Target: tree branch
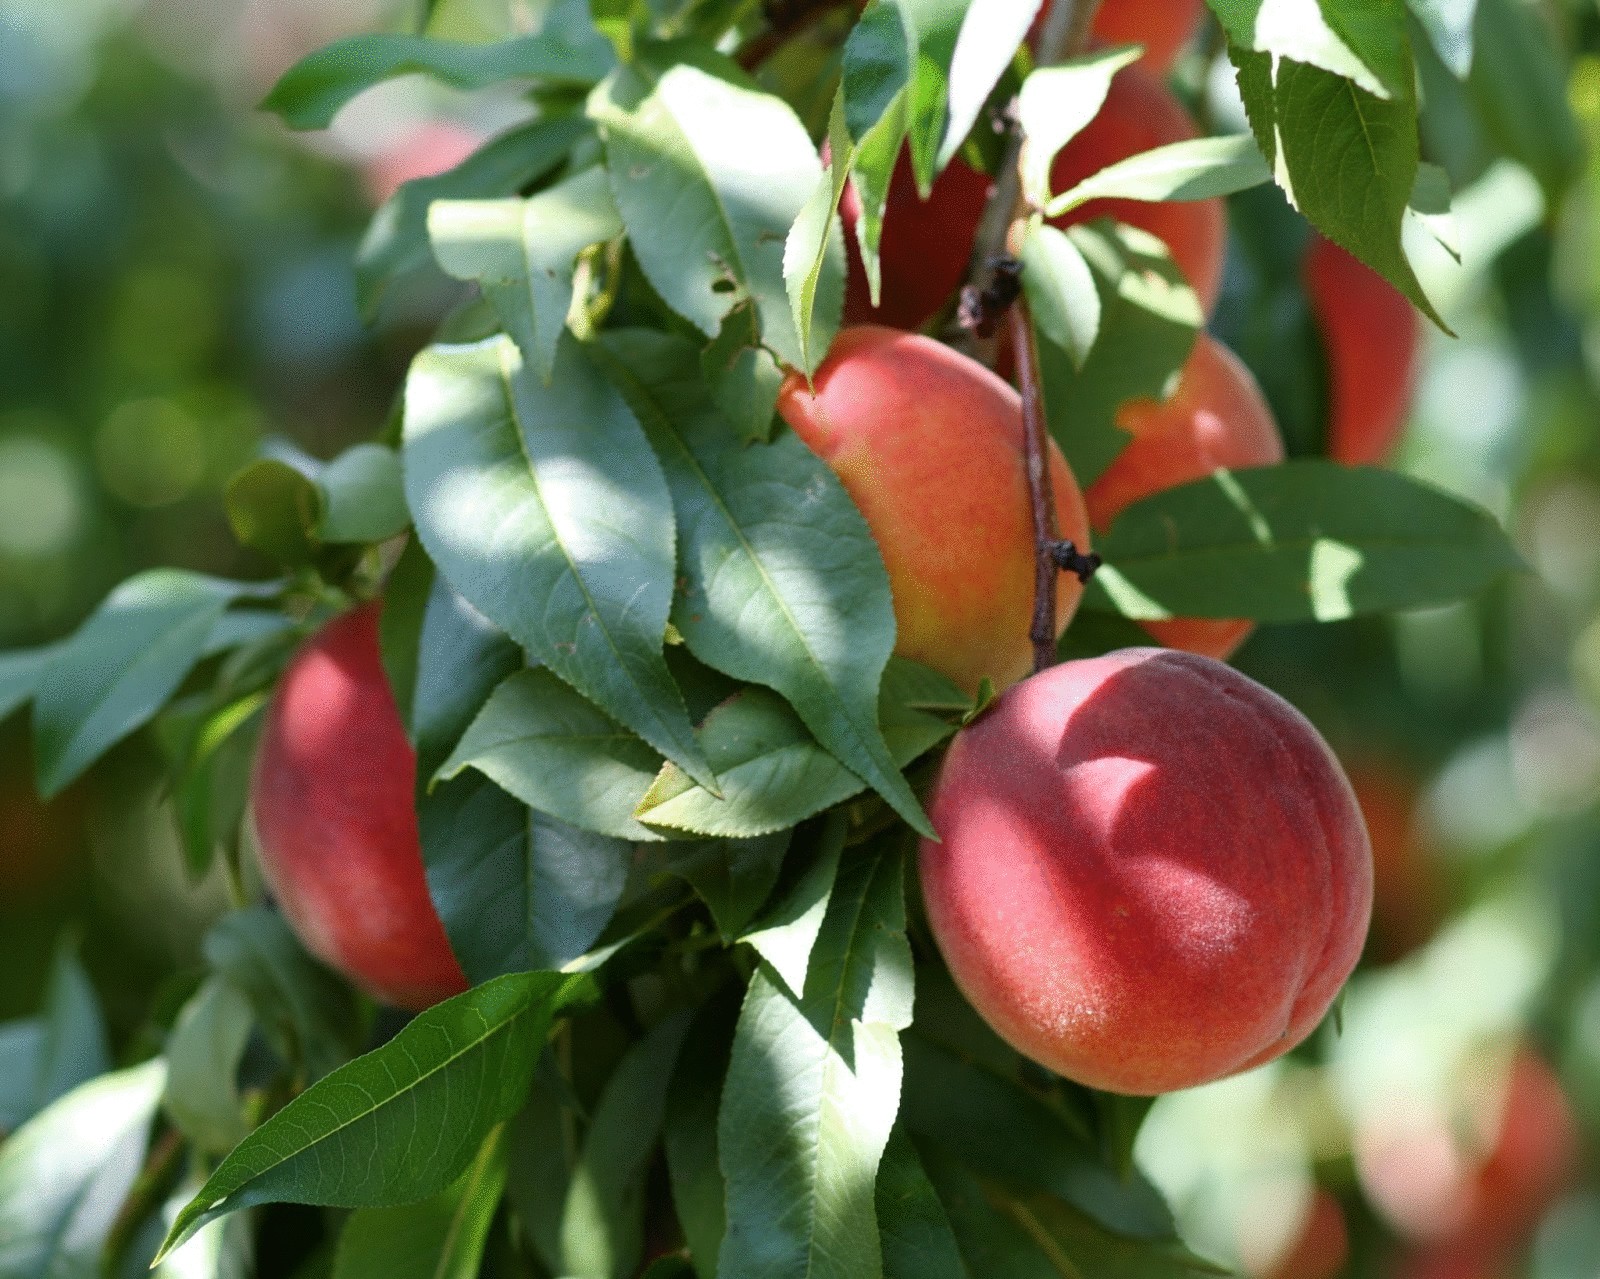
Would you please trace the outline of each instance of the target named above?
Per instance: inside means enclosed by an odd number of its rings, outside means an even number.
[[[1009,311],[1009,330],[1022,402],[1026,468],[1036,561],[1034,609],[1030,629],[1035,674],[1056,661],[1056,620],[1061,546],[1048,455],[1048,432],[1038,370],[1038,357],[1032,323],[1025,299],[1019,297]],[[977,296],[993,295],[996,273],[1010,257],[1019,254],[1032,212],[1021,191],[1020,168],[1024,137],[1013,124],[1005,161],[976,236],[969,278]],[[1037,64],[1049,65],[1086,51],[1099,0],[1054,0],[1039,39]],[[989,341],[985,353],[992,364],[996,344]]]

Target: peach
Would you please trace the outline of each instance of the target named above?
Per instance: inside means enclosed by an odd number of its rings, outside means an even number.
[[[454,168],[474,153],[484,141],[480,135],[456,123],[436,121],[422,125],[409,133],[398,143],[384,150],[366,162],[362,170],[363,182],[370,202],[375,206],[383,204],[406,182],[437,175]]]
[[[1093,26],[1094,36],[1103,44],[1141,44],[1145,51],[1139,64],[1155,75],[1166,74],[1199,27],[1205,8],[1204,0],[1104,0],[1096,14]]]
[[[468,987],[427,891],[414,799],[416,760],[381,663],[378,636],[379,604],[370,603],[332,620],[299,650],[285,671],[268,708],[252,776],[251,799],[263,875],[285,917],[310,951],[383,1002],[418,1011]]]
[[[1392,1126],[1356,1134],[1356,1164],[1369,1199],[1403,1234],[1437,1244],[1440,1255],[1499,1256],[1525,1241],[1570,1182],[1577,1166],[1579,1147],[1576,1119],[1559,1080],[1542,1058],[1528,1048],[1520,1048],[1502,1085],[1470,1116],[1467,1125],[1446,1126],[1433,1119],[1426,1129],[1399,1130]]]
[[[861,205],[853,187],[847,190],[840,209],[846,232],[849,271],[844,315],[847,323],[877,322],[914,330],[931,320],[952,297],[966,273],[977,229],[992,185],[990,179],[955,158],[939,178],[926,202],[918,199],[908,157],[903,154],[891,179],[880,251],[882,275],[881,306],[872,308],[856,237]],[[1142,151],[1198,136],[1188,113],[1161,81],[1136,65],[1117,74],[1102,112],[1058,157],[1051,175],[1055,191],[1062,192],[1100,169]],[[1110,216],[1161,237],[1209,312],[1220,290],[1227,234],[1225,205],[1219,200],[1165,203],[1097,199],[1054,222],[1063,227]]]
[[[1314,1194],[1299,1235],[1288,1253],[1279,1259],[1269,1272],[1267,1279],[1338,1279],[1349,1256],[1349,1238],[1344,1212],[1338,1200],[1326,1190],[1319,1187]]]
[[[957,985],[993,1029],[1020,1052],[1053,1071],[1094,1088],[1140,1096],[1196,1086],[1272,1060],[1296,1046],[1317,1026],[1358,958],[1368,923],[1372,888],[1370,852],[1356,802],[1336,759],[1311,724],[1278,695],[1222,664],[1190,653],[1137,648],[1055,666],[1013,688],[951,744],[928,810],[941,841],[921,844],[920,877],[930,926]]]
[[[1326,452],[1331,459],[1350,465],[1378,465],[1390,455],[1403,429],[1416,384],[1421,358],[1422,320],[1412,303],[1378,274],[1331,241],[1315,236],[1304,263],[1304,279],[1311,307],[1323,337],[1329,377],[1329,416]]]
[[[867,521],[888,570],[897,627],[896,652],[940,671],[971,692],[986,678],[1002,689],[1026,675],[1031,665],[1030,625],[1034,604],[1035,556],[1025,464],[1022,415],[1018,393],[982,365],[931,339],[882,327],[862,326],[842,331],[815,376],[814,391],[799,373],[788,378],[779,397],[778,410],[795,433],[836,472]],[[1061,536],[1086,549],[1089,529],[1079,488],[1058,448],[1050,442],[1050,469]],[[1077,579],[1062,574],[1058,588],[1057,633],[1066,628],[1082,592]]]
[[[1084,493],[1093,529],[1103,533],[1126,507],[1149,495],[1206,477],[1219,468],[1240,469],[1274,464],[1283,460],[1284,450],[1276,423],[1251,373],[1226,347],[1202,333],[1181,374],[1177,390],[1169,401],[1140,400],[1128,403],[1118,413],[1117,424],[1133,438],[1116,460]],[[1147,631],[1162,644],[1222,660],[1233,653],[1254,628],[1251,622],[1238,620],[1178,619],[1144,624]]]

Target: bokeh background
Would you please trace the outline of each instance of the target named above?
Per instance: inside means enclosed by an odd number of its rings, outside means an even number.
[[[1462,268],[1418,252],[1425,279],[1458,337],[1434,334],[1397,468],[1489,507],[1513,534],[1529,570],[1472,604],[1329,626],[1262,628],[1238,664],[1299,704],[1332,741],[1356,781],[1374,837],[1380,893],[1371,947],[1333,1025],[1283,1063],[1154,1105],[1137,1149],[1203,1252],[1273,1279],[1596,1279],[1600,1270],[1600,646],[1600,161],[1600,11],[1592,0],[1567,0],[1544,13],[1571,61],[1566,97],[1582,135],[1571,194],[1551,209],[1547,173],[1505,159],[1427,64],[1427,149],[1456,183]],[[231,537],[221,499],[228,476],[262,449],[287,443],[321,457],[382,431],[407,360],[454,297],[442,280],[421,283],[364,318],[351,266],[369,216],[401,180],[446,167],[520,113],[514,97],[454,94],[407,79],[362,97],[325,134],[291,135],[254,105],[293,60],[342,33],[416,25],[418,5],[364,0],[4,0],[0,5],[0,651],[66,635],[117,580],[157,563],[246,578],[269,572]],[[80,955],[107,1017],[112,1055],[135,1053],[153,1011],[192,981],[205,928],[228,904],[223,881],[188,879],[164,788],[159,732],[136,736],[49,806],[34,799],[25,716],[0,723],[0,1024],[36,1012],[62,947]],[[1217,328],[1254,364],[1288,429],[1315,410],[1317,367],[1286,359],[1308,323],[1293,271],[1304,230],[1270,190],[1234,199],[1235,245]],[[517,23],[508,0],[468,0],[445,7],[440,34],[482,39]],[[1233,110],[1224,76],[1198,52],[1182,68],[1191,101],[1220,117]]]

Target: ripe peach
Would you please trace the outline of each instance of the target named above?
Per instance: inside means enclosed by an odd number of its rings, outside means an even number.
[[[1374,271],[1331,241],[1316,236],[1305,258],[1304,277],[1312,309],[1323,336],[1329,375],[1330,408],[1326,452],[1332,459],[1350,465],[1378,465],[1390,454],[1403,428],[1418,375],[1423,321],[1411,302]]]
[[[1344,1213],[1337,1199],[1326,1190],[1319,1187],[1314,1194],[1299,1236],[1288,1253],[1276,1262],[1267,1279],[1336,1279],[1342,1272],[1349,1255],[1349,1239]]]
[[[874,309],[855,233],[862,209],[854,184],[847,186],[839,207],[846,231],[848,264],[844,318],[848,324],[876,323],[909,330],[918,329],[940,311],[961,284],[967,272],[975,234],[993,185],[990,177],[955,159],[936,180],[926,203],[919,198],[908,152],[903,151],[891,178],[880,245],[881,305]]]
[[[992,186],[990,179],[955,158],[940,177],[926,202],[919,200],[908,157],[902,156],[890,181],[881,246],[881,307],[873,309],[855,237],[861,206],[853,187],[847,190],[840,209],[846,232],[849,271],[844,315],[847,323],[877,322],[908,329],[920,328],[944,307],[963,279],[973,250],[974,237]],[[1060,154],[1051,173],[1055,191],[1062,192],[1100,169],[1141,151],[1196,137],[1195,127],[1184,108],[1160,80],[1135,65],[1117,74],[1102,112]],[[1226,212],[1221,200],[1170,203],[1098,199],[1054,222],[1063,227],[1110,216],[1161,237],[1209,312],[1220,290],[1226,243]]]
[[[1444,885],[1436,852],[1421,839],[1415,819],[1419,786],[1399,766],[1373,758],[1349,763],[1346,768],[1367,824],[1373,849],[1375,882],[1373,927],[1374,953],[1385,961],[1396,960],[1426,942],[1437,929],[1444,915]]]
[[[1094,36],[1102,43],[1110,45],[1135,43],[1143,45],[1145,50],[1139,65],[1154,74],[1166,74],[1198,28],[1205,9],[1204,0],[1104,0],[1096,14],[1093,29]]]
[[[1357,1132],[1355,1160],[1369,1199],[1404,1234],[1440,1244],[1440,1251],[1495,1257],[1524,1241],[1570,1182],[1579,1156],[1576,1121],[1559,1079],[1538,1054],[1526,1048],[1519,1050],[1502,1087],[1492,1091],[1467,1125],[1405,1130],[1389,1125],[1380,1131]]]
[[[1143,400],[1131,402],[1118,411],[1117,424],[1133,438],[1116,460],[1084,493],[1093,529],[1103,533],[1127,506],[1149,495],[1206,477],[1219,468],[1235,469],[1268,465],[1283,461],[1284,450],[1276,423],[1251,373],[1227,348],[1203,333],[1183,370],[1176,393],[1166,402]],[[1144,624],[1147,631],[1164,645],[1223,660],[1233,653],[1254,628],[1248,620],[1176,619]]]
[[[842,331],[815,377],[815,392],[798,373],[786,381],[777,404],[786,422],[839,476],[868,523],[888,569],[897,626],[897,652],[939,670],[971,692],[986,677],[1001,689],[1021,678],[1030,668],[1035,559],[1026,474],[1020,401],[1017,393],[982,365],[931,339],[881,327],[862,326]],[[1089,531],[1080,491],[1062,455],[1051,442],[1050,465],[1061,535],[1086,549]],[[1058,583],[1057,630],[1066,628],[1082,592],[1077,580],[1064,574]]]
[[[334,619],[298,651],[284,673],[268,709],[252,776],[251,801],[265,879],[287,919],[310,951],[386,1003],[418,1011],[468,986],[427,891],[414,801],[416,761],[381,663],[378,636],[379,605],[373,602]]]
[[[1129,649],[1054,667],[1016,686],[956,738],[945,760],[928,812],[943,841],[921,843],[920,875],[929,921],[952,975],[976,1010],[1014,1048],[1050,1069],[1092,1087],[1127,1094],[1151,1094],[1195,1086],[1259,1065],[1288,1051],[1314,1030],[1358,958],[1371,909],[1371,856],[1355,799],[1334,756],[1308,721],[1277,695],[1223,664],[1191,654],[1159,649]]]

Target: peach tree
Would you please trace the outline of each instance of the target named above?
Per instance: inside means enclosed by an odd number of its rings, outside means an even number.
[[[232,530],[280,571],[252,582],[157,568],[126,580],[76,632],[45,648],[0,655],[0,715],[30,706],[40,792],[58,794],[130,733],[152,731],[165,751],[188,870],[225,866],[238,903],[208,934],[204,974],[158,1001],[144,1035],[114,1064],[83,972],[62,952],[41,1014],[0,1032],[0,1275],[233,1274],[464,1275],[766,1279],[1192,1276],[1225,1272],[1189,1248],[1131,1151],[1150,1098],[1098,1091],[1034,1063],[974,1012],[943,962],[919,894],[916,847],[939,836],[924,807],[946,746],[1027,671],[1163,641],[1230,651],[1254,623],[1325,622],[1471,597],[1520,561],[1486,512],[1377,464],[1394,445],[1425,320],[1443,325],[1413,262],[1448,280],[1457,116],[1485,155],[1516,159],[1557,199],[1576,168],[1554,43],[1515,0],[1208,0],[1209,6],[1090,0],[554,0],[515,6],[476,43],[447,38],[451,0],[429,0],[416,33],[361,36],[316,52],[285,74],[264,105],[294,129],[322,129],[363,90],[402,74],[517,93],[524,117],[450,171],[406,184],[376,213],[353,264],[369,312],[428,275],[457,282],[456,302],[411,366],[385,434],[326,461],[280,450],[245,467],[227,490]],[[301,1241],[292,1265],[265,1247],[278,1230]]]

